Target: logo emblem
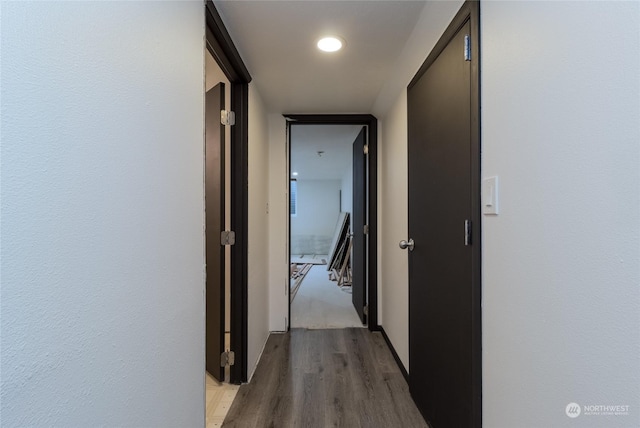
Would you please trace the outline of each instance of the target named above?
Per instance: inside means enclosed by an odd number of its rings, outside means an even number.
[[[567,405],[565,409],[566,415],[571,418],[577,418],[581,413],[581,409],[580,405],[577,404],[572,402]]]

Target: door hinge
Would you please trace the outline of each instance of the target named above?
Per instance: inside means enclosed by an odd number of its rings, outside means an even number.
[[[470,35],[466,34],[464,38],[464,60],[467,61],[471,61],[471,44]]]
[[[366,156],[369,152],[369,148],[368,144],[365,144],[363,147],[363,151]]]
[[[222,231],[221,234],[221,245],[226,246],[235,244],[235,232],[233,231]]]
[[[368,316],[369,314],[369,306],[367,305],[366,304],[363,308],[363,313]]]
[[[369,225],[364,225],[364,233],[365,235],[369,234]]]
[[[470,246],[471,244],[471,231],[472,233],[471,225],[471,221],[469,220],[465,220],[464,225],[464,242],[465,246]]]
[[[232,351],[226,351],[221,354],[221,361],[220,366],[223,367],[228,366],[226,365],[233,366],[235,362],[235,353]]]
[[[221,124],[226,126],[227,125],[231,125],[229,126],[235,125],[235,114],[233,111],[221,110]]]

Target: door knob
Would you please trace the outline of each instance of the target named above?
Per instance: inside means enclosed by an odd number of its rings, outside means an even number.
[[[409,249],[409,251],[413,251],[414,247],[414,240],[412,239],[407,240],[409,241],[404,240],[400,241],[399,246],[402,249]]]

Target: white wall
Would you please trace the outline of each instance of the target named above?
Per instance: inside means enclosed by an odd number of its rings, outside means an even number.
[[[248,181],[248,328],[248,376],[252,375],[269,333],[268,280],[268,237],[268,164],[269,136],[268,121],[263,102],[255,86],[250,83],[249,91],[248,168],[249,172]]]
[[[268,221],[269,233],[268,255],[269,265],[269,330],[274,331],[285,331],[288,323],[288,290],[289,260],[287,235],[288,225],[288,190],[289,182],[287,162],[288,156],[288,151],[286,139],[286,123],[284,117],[280,114],[269,114],[269,193],[269,217]]]
[[[204,313],[203,156],[204,16],[201,2],[117,3],[72,2],[40,3],[2,2],[2,193],[1,412],[3,426],[204,426]]]
[[[335,230],[339,214],[341,180],[306,180],[298,179],[297,184],[297,215],[290,218],[291,226],[291,254],[328,254]]]
[[[408,253],[399,248],[398,242],[403,239],[408,239],[407,178],[406,170],[408,161],[407,156],[407,100],[405,91],[398,99],[389,114],[385,116],[382,128],[380,154],[381,164],[379,175],[381,182],[379,212],[380,223],[378,252],[381,265],[379,277],[379,299],[381,303],[381,323],[392,343],[405,368],[409,370],[408,340]]]
[[[340,206],[342,212],[347,212],[352,213],[353,205],[353,162],[351,161],[348,166],[341,180],[340,187],[341,195]]]
[[[408,239],[407,180],[407,121],[406,88],[449,23],[461,6],[461,1],[426,3],[414,30],[405,47],[400,54],[393,73],[395,79],[388,81],[382,90],[374,106],[374,113],[380,120],[380,133],[378,167],[380,171],[378,181],[379,193],[378,202],[378,269],[379,321],[390,339],[405,368],[409,371],[408,342],[408,264],[407,253],[398,247],[399,240]]]
[[[529,2],[487,2],[482,4],[482,175],[500,177],[500,216],[483,218],[483,419],[486,427],[594,426],[621,427],[640,426],[640,167],[640,3],[633,2]],[[572,401],[582,405],[631,405],[630,416],[581,416],[574,421],[565,416],[565,406]]]

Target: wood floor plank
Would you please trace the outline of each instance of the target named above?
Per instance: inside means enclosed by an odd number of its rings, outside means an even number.
[[[261,388],[240,388],[228,413],[225,419],[224,426],[243,428],[256,427],[262,427],[263,414],[265,406],[263,402],[264,401],[275,395],[271,379],[271,375],[274,367],[281,359],[281,355],[284,355],[282,343],[289,340],[287,335],[271,334],[266,344],[260,362],[262,368],[260,371],[256,371],[252,380],[252,384],[261,385]],[[241,416],[232,412],[237,402],[244,403]]]
[[[293,404],[293,386],[291,382],[292,376],[291,368],[288,360],[284,358],[278,358],[277,363],[273,366],[268,389],[271,393],[262,400],[262,413],[265,417],[260,421],[260,426],[265,427],[293,426],[292,414]],[[283,335],[283,341],[280,346],[279,354],[286,355],[290,354],[290,337],[287,335]]]
[[[348,365],[346,353],[332,353],[332,364],[327,368],[330,374],[326,378],[325,400],[324,404],[325,408],[325,426],[330,427],[355,427],[359,426],[357,415],[352,410],[353,402],[353,398],[349,393],[349,389],[350,377],[347,371]]]
[[[322,330],[294,329],[285,334],[274,334],[270,336],[251,383],[241,386],[222,426],[227,427],[249,428],[254,427],[292,427],[310,428],[339,427],[350,428],[427,427],[410,396],[407,384],[381,335],[362,328]]]

